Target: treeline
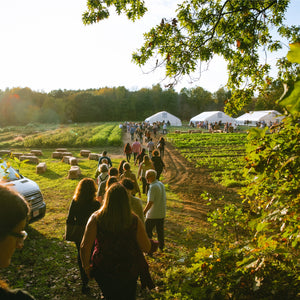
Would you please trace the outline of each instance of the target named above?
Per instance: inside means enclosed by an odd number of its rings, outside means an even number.
[[[178,93],[172,89],[163,90],[159,85],[155,85],[151,89],[145,88],[135,91],[130,91],[123,87],[106,88],[83,90],[56,90],[46,93],[33,91],[29,88],[16,88],[0,91],[0,126],[21,125],[37,122],[42,123],[96,122],[119,121],[124,121],[129,120],[140,121],[157,112],[164,110],[178,117],[183,121],[187,121],[192,117],[204,111],[220,110],[223,111],[225,103],[230,97],[230,92],[222,88],[214,93],[207,91],[201,87],[190,89],[183,89]],[[253,102],[246,110],[265,109],[276,109],[274,101],[270,101],[269,97],[274,98],[272,94],[256,98]],[[275,89],[277,94],[280,87]]]

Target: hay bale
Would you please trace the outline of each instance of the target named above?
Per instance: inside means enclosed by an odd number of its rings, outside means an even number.
[[[52,158],[56,158],[61,159],[63,156],[63,152],[58,152],[56,151],[52,153]]]
[[[80,150],[80,155],[83,157],[89,157],[89,154],[92,152],[89,150]]]
[[[39,160],[38,157],[34,156],[23,155],[19,157],[20,161],[29,160],[27,161],[28,163],[39,164]]]
[[[45,162],[43,162],[39,163],[36,167],[36,172],[37,174],[41,174],[45,172],[46,172],[47,169],[46,164]]]
[[[0,150],[0,157],[4,155],[6,155],[10,156],[11,154],[11,150]]]
[[[76,157],[70,157],[69,160],[69,164],[72,166],[77,166],[78,165],[78,161]]]
[[[213,133],[223,133],[223,131],[221,130],[214,130]]]
[[[97,160],[98,162],[100,155],[101,154],[94,153],[90,153],[88,158],[90,159],[88,160]]]
[[[77,166],[71,166],[70,171],[69,169],[68,177],[66,178],[71,179],[76,179],[81,175],[80,168]]]
[[[63,156],[62,161],[63,162],[69,164],[69,159],[72,157],[70,156]]]
[[[65,148],[58,148],[54,151],[59,152],[66,152],[69,151]]]
[[[25,154],[21,153],[14,152],[13,151],[12,156],[18,158],[19,160],[20,156],[21,156]]]
[[[71,156],[72,157],[73,156],[71,152],[61,152],[63,157],[66,156]]]
[[[43,155],[41,150],[31,150],[30,152],[36,156],[42,156]]]

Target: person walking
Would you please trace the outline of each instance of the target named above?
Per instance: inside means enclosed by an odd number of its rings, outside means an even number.
[[[112,166],[112,162],[110,158],[110,157],[107,156],[107,151],[105,151],[107,150],[103,151],[101,156],[99,157],[98,164],[98,168],[99,166],[99,165],[103,163],[102,161],[105,159],[106,159],[108,163],[108,167],[111,168]]]
[[[150,169],[154,169],[154,168],[153,164],[148,155],[145,155],[142,162],[140,163],[137,176],[139,180],[141,180],[142,181],[143,191],[144,194],[147,194],[149,186],[145,177],[146,173],[146,171]]]
[[[159,155],[159,154],[158,150],[154,150],[152,154],[153,154],[151,159],[154,166],[154,168],[157,173],[157,180],[160,180],[160,176],[163,170],[164,168],[165,170],[165,165],[162,159]]]
[[[30,211],[30,208],[28,204],[21,195],[4,185],[0,184],[0,256],[0,269],[5,268],[9,266],[11,262],[11,259],[16,249],[20,249],[24,247],[24,242],[27,236],[27,232],[24,230],[27,223]],[[18,289],[10,289],[4,281],[0,280],[0,299],[15,299],[34,300],[34,297],[25,291]]]
[[[95,212],[91,217],[88,222],[81,245],[81,255],[83,267],[88,276],[95,279],[103,293],[105,299],[116,300],[131,300],[136,299],[136,294],[137,280],[139,276],[147,281],[146,285],[150,288],[154,287],[143,252],[150,253],[153,249],[152,244],[146,233],[145,228],[142,222],[136,215],[131,212],[128,193],[123,185],[119,183],[114,183],[108,190],[105,195],[104,204],[99,211]],[[90,262],[90,253],[95,242],[95,248]]]
[[[130,131],[131,141],[135,140],[134,139],[134,134],[136,130],[135,126],[132,124],[130,128]]]
[[[120,177],[123,173],[124,171],[124,168],[123,167],[126,162],[125,160],[121,160],[119,164],[118,171]]]
[[[148,151],[149,153],[149,157],[152,158],[152,151],[154,150],[155,146],[152,140],[152,138],[150,138],[148,143],[147,144]]]
[[[97,182],[98,186],[102,183],[100,182],[106,181],[108,177],[108,166],[104,163],[103,163],[99,166],[98,170],[99,168],[99,174],[97,178]]]
[[[131,179],[127,178],[123,178],[120,182],[126,189],[129,195],[130,206],[132,211],[144,222],[143,208],[142,201],[140,198],[133,196],[134,187],[134,183]]]
[[[165,145],[166,145],[164,137],[161,136],[157,144],[157,149],[158,149],[160,153],[160,156],[163,160],[164,155]]]
[[[130,164],[129,163],[125,163],[123,167],[123,173],[120,177],[120,179],[122,179],[127,178],[133,181],[134,186],[132,191],[131,191],[133,196],[135,196],[138,192],[139,197],[141,197],[140,187],[139,187],[136,176],[131,170]]]
[[[167,134],[167,125],[165,122],[163,125],[163,132],[161,133],[166,134]]]
[[[132,151],[132,149],[129,143],[127,143],[124,148],[124,152],[126,156],[127,162],[130,162]]]
[[[140,165],[140,164],[143,160],[144,156],[146,155],[146,151],[145,148],[142,148],[142,150],[138,155],[136,158],[135,162],[135,166],[136,164]]]
[[[108,174],[109,176],[103,181],[98,185],[98,188],[96,196],[97,200],[101,203],[102,203],[106,189],[106,183],[109,178],[113,176],[117,177],[119,176],[118,169],[114,167],[113,167],[108,170]]]
[[[153,235],[153,230],[155,226],[156,230],[160,249],[162,252],[164,248],[164,222],[166,214],[166,193],[165,188],[162,182],[158,181],[156,178],[157,175],[155,170],[149,169],[146,173],[146,179],[149,184],[149,190],[147,196],[147,203],[144,209],[144,214],[146,218],[145,223],[146,231],[150,240]]]
[[[88,284],[89,280],[82,266],[80,255],[80,245],[86,224],[88,220],[92,213],[100,208],[100,203],[96,199],[96,195],[97,187],[93,179],[89,178],[83,178],[78,184],[75,190],[74,196],[70,206],[68,216],[66,222],[67,224],[78,225],[82,226],[82,230],[81,234],[77,238],[75,242],[74,240],[78,253],[77,260],[80,272],[82,284],[82,293],[87,295],[90,291]]]
[[[141,144],[138,140],[137,138],[134,143],[132,145],[132,150],[134,157],[134,161],[136,161],[136,159],[137,155],[141,152],[141,148],[142,150]]]

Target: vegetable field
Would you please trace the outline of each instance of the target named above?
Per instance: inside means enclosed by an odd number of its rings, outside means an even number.
[[[242,170],[245,162],[245,156],[246,152],[245,148],[245,144],[247,140],[246,133],[230,133],[226,134],[222,133],[208,134],[210,133],[187,134],[177,134],[173,133],[168,135],[168,140],[174,144],[174,145],[187,160],[194,163],[197,168],[206,168],[210,169],[213,177],[216,181],[221,183],[225,186],[230,187],[235,187],[244,185],[242,174]]]
[[[118,123],[86,123],[88,124],[57,125],[49,125],[49,126],[34,124],[29,124],[24,127],[8,127],[0,130],[0,148],[8,147],[13,148],[38,148],[73,147],[86,147],[109,146],[122,146],[122,139],[121,130],[119,127]]]

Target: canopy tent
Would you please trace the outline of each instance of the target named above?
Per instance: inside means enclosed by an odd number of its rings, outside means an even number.
[[[163,122],[167,123],[169,120],[170,125],[173,126],[182,126],[182,123],[180,119],[173,115],[165,111],[161,111],[145,119],[145,122],[150,122],[148,123],[152,124],[156,122]]]
[[[223,112],[219,111],[206,111],[208,112],[203,112],[191,118],[189,124],[193,123],[195,124],[200,122],[204,122],[213,123],[221,121],[223,123],[234,123],[235,121],[235,119],[227,115]]]
[[[265,125],[270,125],[270,122],[275,123],[279,122],[284,118],[278,111],[274,110],[265,110],[263,111],[252,111],[248,113],[246,113],[237,118],[236,119],[237,123],[241,125],[246,125],[255,126],[260,122],[264,122],[267,124]]]

